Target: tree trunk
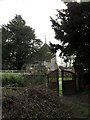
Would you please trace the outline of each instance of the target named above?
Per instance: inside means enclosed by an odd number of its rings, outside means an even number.
[[[17,65],[17,70],[21,70],[22,69],[22,65],[24,64],[18,62]]]

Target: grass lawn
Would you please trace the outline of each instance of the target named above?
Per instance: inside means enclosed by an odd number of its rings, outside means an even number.
[[[59,93],[62,94],[62,85],[59,85]]]
[[[70,77],[64,76],[63,80],[67,80],[72,80],[72,77]],[[61,81],[62,79],[63,78],[59,76],[59,81]]]
[[[63,78],[59,77],[59,83],[60,81],[59,86],[59,93],[62,94],[62,79]]]

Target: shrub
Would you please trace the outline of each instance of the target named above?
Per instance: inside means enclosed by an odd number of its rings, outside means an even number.
[[[25,81],[24,77],[20,74],[11,74],[13,73],[9,74],[4,73],[3,75],[2,73],[2,86],[4,87],[5,86],[18,87],[23,87],[25,83]]]
[[[40,75],[24,75],[24,77],[26,81],[27,86],[31,85],[30,84],[34,86],[41,85],[43,84],[46,85],[46,76]]]
[[[5,87],[26,87],[24,86],[28,87],[32,86],[33,84],[33,86],[42,85],[46,86],[46,76],[40,75],[28,75],[13,73],[2,73],[4,74],[0,74],[0,81],[2,81],[2,86]]]

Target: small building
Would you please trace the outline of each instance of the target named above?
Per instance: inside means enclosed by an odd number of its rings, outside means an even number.
[[[48,72],[51,71],[53,71],[57,69],[58,67],[56,60],[56,56],[53,57],[53,59],[52,57],[50,61],[43,61],[42,65],[43,65],[47,68]]]
[[[28,72],[32,75],[39,75],[37,74],[41,75],[45,75],[47,72],[47,70],[45,66],[43,65],[41,65],[37,63],[33,64],[27,65],[26,70],[28,70]]]
[[[56,55],[52,53],[51,52],[49,45],[48,45],[45,43],[40,49],[37,54],[39,54],[40,57],[38,58],[37,59],[33,64],[29,64],[26,66],[26,70],[27,70],[32,74],[46,74],[50,72],[51,71],[53,71],[58,68],[58,66],[56,60]]]

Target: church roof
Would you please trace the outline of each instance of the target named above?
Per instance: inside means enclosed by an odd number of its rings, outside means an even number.
[[[45,49],[44,50],[52,55],[52,57],[55,57],[55,54],[52,53],[50,49],[50,46],[48,44],[44,43],[44,44],[41,48],[41,49]]]

